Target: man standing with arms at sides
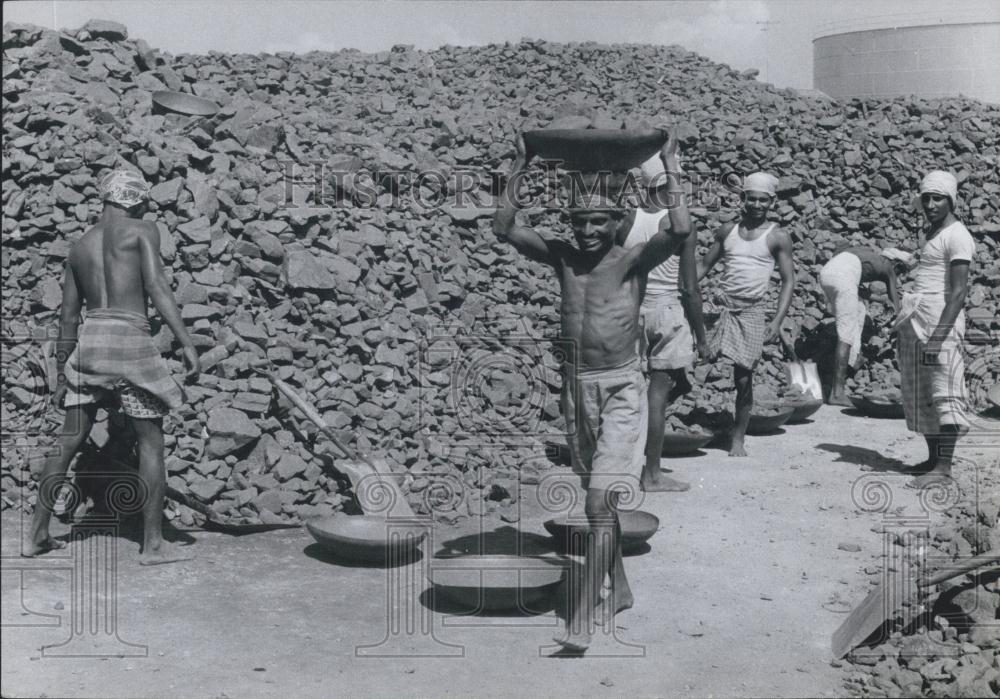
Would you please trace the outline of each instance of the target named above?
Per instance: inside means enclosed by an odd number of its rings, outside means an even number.
[[[152,340],[147,313],[147,298],[152,303],[182,346],[189,381],[200,373],[200,360],[183,322],[160,259],[160,233],[155,223],[140,219],[150,186],[137,174],[124,170],[114,170],[103,177],[99,188],[105,204],[99,221],[71,246],[65,270],[59,334],[56,347],[60,381],[52,400],[57,407],[65,398],[65,423],[58,449],[43,465],[32,525],[22,555],[35,556],[67,545],[49,535],[49,523],[55,498],[71,460],[90,433],[99,404],[116,399],[133,425],[138,440],[140,480],[144,483],[142,566],[168,563],[191,558],[161,538],[165,485],[163,416],[182,405],[184,395]],[[80,313],[85,305],[87,316],[80,327]]]
[[[933,171],[925,176],[920,184],[918,206],[927,222],[921,236],[921,250],[911,293],[904,294],[894,329],[898,334],[897,345],[904,410],[908,429],[924,435],[929,457],[908,471],[917,476],[911,485],[921,487],[950,478],[956,444],[970,429],[963,351],[965,328],[964,306],[969,289],[970,268],[976,254],[975,240],[956,214],[958,203],[958,180],[951,172]]]
[[[686,371],[695,361],[693,330],[699,358],[706,359],[708,355],[695,253],[697,237],[690,234],[683,242],[677,255],[672,256],[649,272],[644,290],[641,308],[640,344],[648,378],[648,424],[642,457],[644,463],[640,486],[647,492],[679,492],[688,490],[690,485],[665,475],[660,467],[667,407],[692,389]],[[620,230],[619,239],[627,250],[647,242],[658,232],[661,222],[669,223],[666,206],[669,196],[666,190],[668,182],[659,153],[641,165],[641,180],[646,187],[647,201],[627,216]]]
[[[698,280],[702,279],[720,259],[724,260],[726,270],[720,285],[723,295],[723,309],[712,337],[710,350],[713,360],[723,356],[733,361],[736,392],[734,427],[729,456],[746,457],[744,442],[753,402],[753,373],[763,351],[763,344],[777,339],[782,323],[791,303],[795,279],[791,240],[787,234],[767,218],[776,198],[777,177],[758,171],[746,177],[743,186],[743,212],[739,222],[719,227],[715,242],[699,266]],[[765,299],[776,261],[778,265],[781,281],[777,312],[770,323],[766,322]]]

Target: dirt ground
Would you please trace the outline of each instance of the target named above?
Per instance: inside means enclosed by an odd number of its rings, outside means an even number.
[[[75,540],[65,555],[34,560],[18,558],[23,515],[7,511],[2,518],[3,696],[127,697],[404,696],[490,697],[843,696],[844,671],[831,665],[830,635],[876,580],[884,545],[883,526],[923,526],[941,514],[903,485],[909,479],[893,470],[924,458],[922,439],[905,431],[903,421],[866,419],[826,405],[806,424],[790,426],[777,435],[748,438],[749,459],[731,459],[718,449],[663,462],[694,485],[689,493],[648,496],[640,507],[659,516],[661,524],[647,552],[625,558],[638,603],[618,617],[615,631],[599,634],[590,652],[583,658],[552,657],[551,639],[562,623],[554,611],[533,615],[460,615],[443,605],[433,612],[424,593],[430,557],[393,569],[345,564],[326,555],[304,528],[239,536],[199,531],[175,533],[197,559],[148,570],[137,565],[138,544],[128,537]],[[957,469],[963,497],[975,498],[987,469],[996,469],[1000,424],[962,444]],[[520,527],[527,542],[541,542],[543,514],[535,501],[536,486],[523,486]],[[456,537],[507,523],[468,519],[460,528],[438,525],[423,551],[437,550]]]

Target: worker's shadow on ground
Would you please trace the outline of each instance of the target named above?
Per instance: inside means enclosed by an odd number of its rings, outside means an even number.
[[[903,472],[911,466],[895,458],[887,457],[874,450],[850,445],[843,445],[824,443],[816,445],[819,449],[838,454],[837,462],[849,463],[861,466],[864,470],[882,472]]]

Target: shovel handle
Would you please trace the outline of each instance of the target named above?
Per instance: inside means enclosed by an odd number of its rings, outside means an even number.
[[[286,383],[271,373],[260,371],[262,375],[266,376],[279,392],[286,396],[346,457],[354,461],[359,461],[364,463],[376,473],[382,473],[382,469],[372,460],[368,454],[359,453],[344,443],[330,426],[326,424],[322,416],[312,405],[302,398]]]
[[[277,390],[285,396],[329,438],[348,458],[358,460],[358,455],[340,440],[329,426],[325,422],[317,410],[298,395],[288,384],[267,372],[261,372],[267,377]]]
[[[790,332],[786,333],[783,329],[779,329],[778,334],[782,345],[790,358],[792,362],[799,362],[794,349],[794,339],[789,337]]]
[[[953,564],[949,565],[946,569],[928,578],[917,581],[918,587],[925,588],[945,581],[958,576],[962,574],[1000,561],[1000,553],[995,552],[978,555],[963,561],[957,561]]]

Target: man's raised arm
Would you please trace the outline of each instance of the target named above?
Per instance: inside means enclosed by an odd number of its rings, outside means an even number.
[[[678,144],[675,134],[671,132],[660,153],[668,183],[666,188],[668,201],[664,203],[669,216],[661,218],[659,230],[646,245],[640,248],[636,260],[636,269],[646,273],[663,262],[672,254],[676,253],[684,239],[690,235],[691,229],[690,217],[686,204],[678,156]]]
[[[508,241],[516,249],[529,258],[549,264],[555,264],[555,257],[548,243],[531,228],[520,226],[516,223],[517,195],[529,158],[522,136],[519,132],[516,139],[516,158],[510,175],[500,196],[500,202],[493,221],[493,229],[498,239]]]

